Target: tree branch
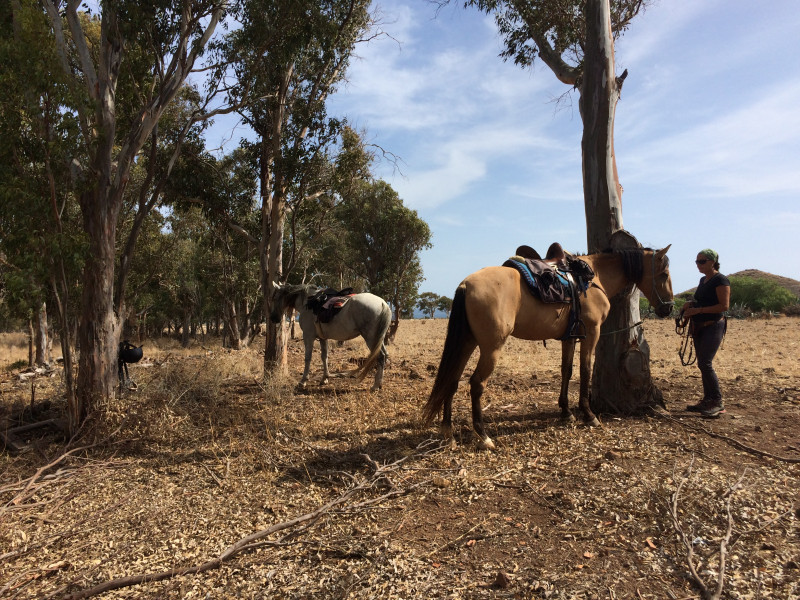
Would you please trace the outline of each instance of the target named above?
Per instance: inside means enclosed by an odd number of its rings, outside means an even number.
[[[578,86],[581,70],[566,63],[562,58],[560,53],[556,51],[546,38],[546,33],[539,30],[535,25],[528,12],[527,2],[523,0],[509,0],[509,4],[514,7],[517,14],[527,25],[531,38],[536,44],[540,58],[553,72],[558,79],[562,82],[569,85]]]
[[[181,568],[174,568],[160,573],[133,575],[110,580],[99,585],[64,596],[64,600],[78,600],[91,597],[113,590],[149,582],[161,581],[184,575],[196,574],[221,567],[227,561],[239,554],[266,546],[284,546],[287,540],[312,527],[321,516],[340,507],[341,512],[361,509],[374,506],[392,498],[404,495],[426,484],[426,480],[404,489],[392,489],[382,495],[359,502],[348,502],[357,495],[375,489],[376,483],[386,479],[389,473],[399,470],[403,464],[413,458],[420,458],[441,448],[440,444],[431,449],[429,440],[417,447],[418,452],[409,455],[386,465],[380,466],[366,455],[362,455],[370,467],[371,473],[369,478],[357,483],[334,499],[313,511],[255,532],[237,541],[216,557],[196,566]],[[284,531],[288,532],[275,540],[266,540],[268,536]]]

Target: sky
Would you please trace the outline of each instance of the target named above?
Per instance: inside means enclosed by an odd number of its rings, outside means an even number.
[[[700,276],[694,263],[697,252],[708,247],[718,251],[723,274],[753,269],[800,280],[800,34],[800,11],[795,0],[772,0],[756,3],[745,0],[656,0],[616,44],[616,74],[629,70],[616,111],[615,146],[622,196],[623,226],[646,247],[661,248],[669,244],[673,289],[677,293],[696,286]],[[454,2],[441,10],[425,0],[375,0],[384,35],[357,49],[345,84],[329,101],[329,114],[347,118],[371,142],[401,158],[397,165],[385,160],[375,165],[375,174],[388,182],[431,228],[433,247],[420,255],[425,278],[419,291],[451,297],[462,278],[485,266],[501,264],[523,243],[544,253],[554,240],[573,253],[586,253],[580,147],[582,128],[577,106],[578,98],[541,63],[525,70],[499,58],[503,46],[492,18]],[[230,134],[221,123],[210,132],[210,145]]]

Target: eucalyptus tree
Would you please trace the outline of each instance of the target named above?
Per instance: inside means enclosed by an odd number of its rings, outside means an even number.
[[[167,106],[152,131],[131,169],[129,180],[124,193],[117,226],[118,248],[118,267],[115,272],[114,310],[121,320],[128,319],[137,308],[135,294],[128,294],[128,278],[136,260],[135,253],[138,249],[140,236],[148,220],[161,221],[153,215],[154,208],[168,206],[179,195],[192,194],[200,185],[210,183],[206,173],[208,169],[208,160],[203,133],[208,125],[207,119],[198,119],[203,114],[202,97],[196,89],[188,85],[183,85],[173,100]]]
[[[439,295],[432,292],[422,292],[417,299],[417,307],[420,310],[430,318],[434,318],[435,313],[438,307]]]
[[[630,25],[633,19],[646,7],[648,0],[467,0],[465,4],[493,14],[506,44],[502,56],[527,69],[538,58],[553,72],[557,79],[578,92],[580,115],[583,123],[582,152],[584,201],[589,252],[598,252],[615,246],[638,245],[634,238],[624,233],[622,217],[622,188],[618,179],[613,142],[615,112],[627,70],[617,77],[614,62],[614,42]],[[597,349],[592,388],[592,409],[601,412],[633,413],[662,399],[650,376],[649,350],[642,331],[635,326],[639,319],[639,306],[631,288],[612,300],[611,314],[605,322]]]
[[[261,310],[258,241],[259,215],[256,204],[257,196],[257,167],[250,147],[244,145],[220,159],[205,157],[205,183],[199,187],[194,198],[185,198],[184,202],[192,203],[199,199],[208,228],[204,250],[206,255],[205,266],[210,272],[203,277],[205,293],[220,308],[226,336],[230,347],[237,350],[245,348],[257,332],[261,322]],[[186,175],[191,178],[197,170],[189,170]],[[185,193],[185,188],[174,193]]]
[[[386,181],[362,181],[336,209],[337,218],[342,222],[348,233],[343,240],[343,261],[352,272],[366,281],[371,292],[383,297],[394,307],[389,337],[393,337],[398,328],[401,311],[414,301],[417,296],[418,285],[424,279],[419,260],[419,252],[431,247],[431,231],[426,222],[420,218],[415,210],[407,208],[395,190]]]
[[[79,333],[80,356],[76,400],[68,413],[73,431],[100,400],[114,395],[116,358],[121,316],[114,311],[114,278],[118,221],[131,171],[137,157],[167,108],[192,72],[224,15],[226,0],[157,0],[143,4],[135,0],[110,0],[100,3],[97,16],[80,0],[42,0],[57,49],[63,78],[73,99],[61,109],[74,115],[77,122],[81,149],[71,162],[74,170],[74,192],[78,197],[89,247],[83,278],[82,311]]]
[[[239,82],[248,85],[251,93],[262,100],[250,104],[241,114],[258,137],[259,177],[261,201],[260,258],[264,313],[269,314],[272,284],[285,278],[283,249],[287,206],[295,193],[294,211],[301,200],[318,198],[319,190],[307,178],[309,168],[316,168],[318,155],[335,140],[337,124],[326,117],[326,100],[343,79],[354,47],[370,29],[369,0],[244,0],[235,15],[242,27],[233,33],[228,50]],[[284,327],[269,323],[265,352],[265,373],[286,364]]]
[[[437,309],[442,312],[446,313],[449,315],[452,309],[453,299],[445,296],[439,296],[437,303]]]
[[[0,136],[5,141],[0,148],[0,250],[7,273],[7,300],[16,299],[18,307],[26,306],[36,317],[36,362],[48,361],[47,313],[46,302],[53,308],[59,328],[68,404],[74,404],[73,375],[71,353],[71,334],[79,270],[84,258],[84,240],[80,233],[78,208],[73,195],[60,183],[68,177],[69,159],[79,151],[77,121],[61,108],[70,101],[70,92],[57,70],[57,56],[46,18],[37,2],[30,0],[14,0],[0,6],[0,20],[5,25],[0,34],[0,61],[4,66],[0,76]]]
[[[335,148],[328,149],[312,158],[315,164],[300,181],[300,185],[289,197],[287,203],[287,224],[284,244],[285,268],[286,274],[302,272],[300,277],[304,282],[312,278],[324,286],[352,287],[360,291],[366,290],[367,282],[353,273],[349,266],[350,257],[342,254],[343,242],[349,234],[346,224],[337,218],[336,207],[347,200],[362,183],[373,179],[372,168],[375,156],[364,140],[364,134],[345,124],[340,132],[339,141]],[[308,193],[308,189],[315,189],[315,197]]]

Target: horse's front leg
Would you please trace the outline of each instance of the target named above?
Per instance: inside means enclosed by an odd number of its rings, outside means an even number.
[[[590,408],[591,365],[593,356],[597,341],[596,337],[591,341],[588,336],[581,342],[580,363],[580,387],[579,404],[586,423],[591,426],[599,426],[600,422]]]
[[[574,339],[562,341],[561,384],[559,399],[559,406],[561,410],[561,418],[565,421],[574,421],[574,417],[569,407],[568,389],[572,374],[575,345],[576,343]]]
[[[325,385],[329,383],[330,373],[329,375],[328,358],[328,341],[325,339],[320,339],[320,352],[322,361],[323,371],[323,375],[321,380],[320,385]]]

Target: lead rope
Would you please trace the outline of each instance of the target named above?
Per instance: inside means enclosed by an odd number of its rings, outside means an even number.
[[[696,356],[694,353],[693,340],[691,335],[687,326],[689,320],[683,320],[679,317],[675,317],[675,329],[677,334],[682,337],[681,343],[678,352],[682,366],[690,366],[696,362]]]

